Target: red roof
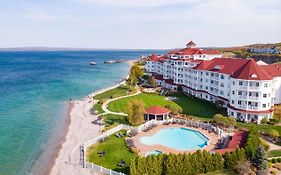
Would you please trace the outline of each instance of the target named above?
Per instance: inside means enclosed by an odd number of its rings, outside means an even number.
[[[150,61],[158,61],[159,58],[158,57],[156,54],[152,54],[150,57]]]
[[[246,141],[247,135],[247,131],[243,130],[241,131],[239,131],[235,133],[232,137],[232,138],[229,142],[226,148],[216,150],[216,152],[221,153],[219,154],[224,154],[224,153],[233,151],[237,148],[239,147],[243,147]]]
[[[176,52],[169,52],[177,55],[190,55],[199,54],[197,55],[206,54],[218,54],[220,53],[214,50],[207,50],[196,48],[186,48],[182,49]]]
[[[281,75],[281,70],[277,67],[279,66],[274,66],[273,70],[268,70],[273,67],[272,65],[258,65],[254,60],[227,58],[213,58],[215,59],[203,61],[195,67],[195,69],[200,70],[206,70],[230,75],[233,78],[239,79],[254,80],[270,80],[272,79],[272,75],[277,76],[277,75]]]
[[[281,76],[281,64],[279,63],[275,64],[265,65],[261,65],[261,66],[270,76],[274,77]]]
[[[158,115],[170,113],[170,110],[167,109],[163,107],[159,106],[154,106],[152,107],[151,107],[145,110],[147,114],[151,114]]]
[[[189,41],[186,45],[187,46],[197,45],[192,41]]]
[[[247,60],[247,63],[240,67],[240,68],[230,77],[238,79],[255,80],[271,80],[272,78],[268,73],[257,64],[254,60],[250,59],[251,60]]]

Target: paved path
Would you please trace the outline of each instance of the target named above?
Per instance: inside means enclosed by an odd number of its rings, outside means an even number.
[[[127,116],[127,114],[120,112],[114,112],[107,109],[109,103],[120,99],[129,97],[138,95],[142,92],[138,89],[138,91],[136,93],[129,95],[119,97],[112,99],[107,100],[105,103],[103,103],[102,107],[103,111],[106,111],[103,113],[99,115],[111,114],[118,115]]]

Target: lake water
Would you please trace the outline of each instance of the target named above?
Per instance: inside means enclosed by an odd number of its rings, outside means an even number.
[[[152,51],[70,51],[48,52],[29,52],[0,52],[0,151],[0,174],[10,175],[19,174],[29,174],[30,170],[50,145],[54,146],[53,141],[61,139],[62,132],[65,127],[68,106],[66,102],[70,99],[79,99],[93,91],[101,89],[117,83],[128,74],[129,68],[128,63],[114,64],[103,64],[104,60],[117,59],[135,59],[142,55],[147,55],[152,53]],[[91,67],[88,63],[95,60],[98,64]],[[50,141],[50,137],[55,131],[57,137]],[[47,156],[46,161],[51,158]]]

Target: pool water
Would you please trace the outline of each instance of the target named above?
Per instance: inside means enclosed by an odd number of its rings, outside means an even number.
[[[191,150],[199,149],[205,147],[208,143],[209,139],[204,135],[201,132],[190,129],[184,128],[166,128],[158,131],[153,135],[151,136],[145,136],[140,138],[140,142],[143,144],[148,145],[162,145],[162,146],[178,150],[180,151]]]
[[[157,155],[162,154],[162,151],[156,150],[152,150],[154,151],[150,151],[145,154],[146,156],[153,155]]]

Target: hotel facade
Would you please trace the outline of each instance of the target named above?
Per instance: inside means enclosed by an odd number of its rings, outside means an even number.
[[[186,48],[169,52],[167,54],[159,56],[155,55],[156,54],[151,55],[145,66],[146,72],[154,76],[158,85],[174,91],[181,89],[185,92],[198,98],[216,103],[226,108],[229,116],[233,116],[238,120],[246,122],[254,122],[259,123],[264,118],[270,119],[273,115],[273,105],[281,103],[281,64],[271,64],[269,65],[261,61],[256,62],[251,59],[222,58],[222,54],[216,51],[196,48],[196,44],[191,41],[186,46]]]

